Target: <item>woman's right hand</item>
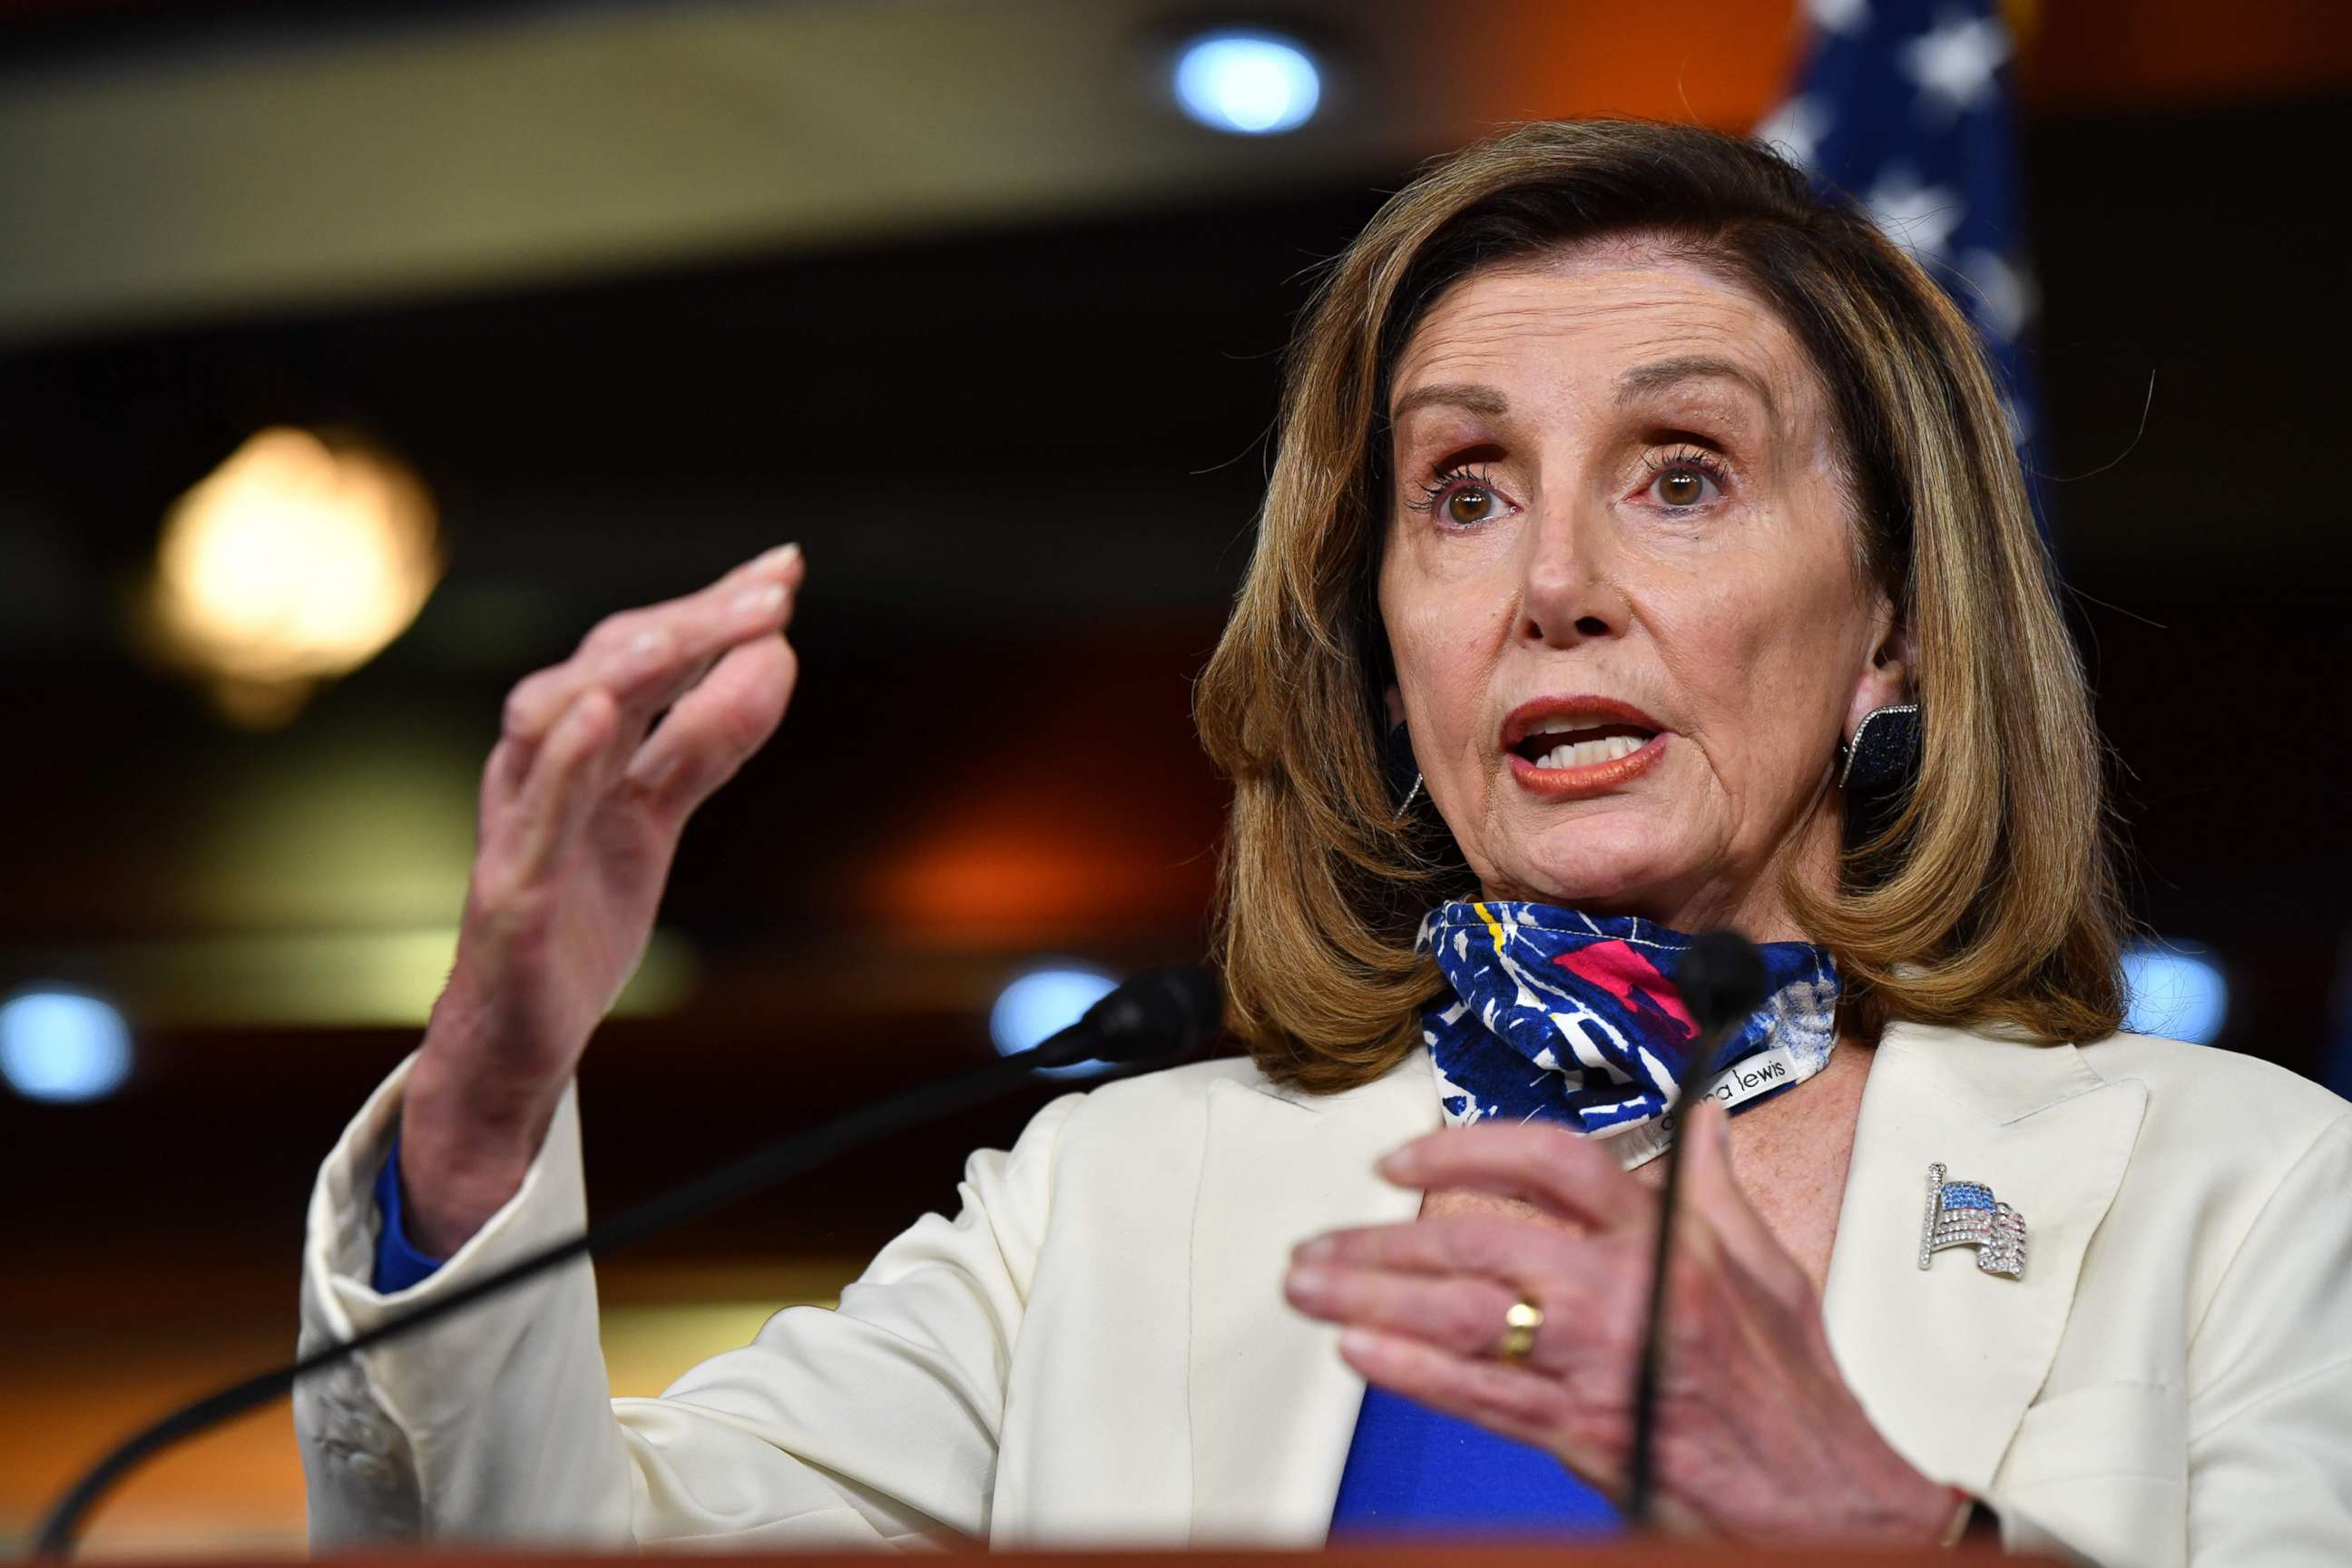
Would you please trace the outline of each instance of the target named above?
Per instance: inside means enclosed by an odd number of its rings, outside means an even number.
[[[448,1257],[517,1191],[591,1036],[643,956],[682,829],[691,814],[771,736],[795,684],[795,655],[782,635],[805,572],[798,546],[785,545],[743,564],[696,595],[607,616],[564,662],[530,675],[511,690],[481,784],[478,844],[452,973],[435,1007],[403,1101],[401,1166],[404,1225],[412,1243],[431,1256]]]

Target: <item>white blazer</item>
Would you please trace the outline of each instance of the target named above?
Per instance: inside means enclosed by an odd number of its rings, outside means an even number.
[[[1373,1159],[1440,1121],[1429,1057],[1418,1051],[1377,1082],[1329,1098],[1276,1088],[1241,1059],[1194,1064],[1055,1099],[1009,1150],[971,1156],[955,1219],[927,1214],[878,1254],[838,1306],[782,1310],[749,1343],[689,1369],[659,1398],[608,1401],[591,1270],[584,1264],[304,1384],[295,1401],[317,1545],[395,1536],[772,1548],[930,1545],[962,1536],[1001,1544],[1318,1544],[1325,1537],[1362,1390],[1325,1326],[1288,1309],[1280,1286],[1293,1244],[1328,1227],[1410,1218],[1420,1198],[1375,1176]],[[1848,1382],[1890,1443],[1927,1475],[1991,1498],[2011,1546],[2063,1547],[2111,1565],[2352,1563],[2352,1106],[2285,1071],[2232,1054],[2135,1036],[2052,1048],[1959,1031],[1896,1025],[1868,1076],[1825,1292],[1827,1335]],[[373,1180],[395,1120],[405,1065],[373,1095],[323,1165],[310,1204],[301,1291],[305,1351],[461,1285],[583,1223],[580,1133],[570,1093],[520,1192],[434,1278],[391,1298],[372,1291]],[[2029,1223],[2029,1262],[2021,1280],[1980,1273],[1964,1250],[1916,1263],[1928,1163],[1990,1185]]]

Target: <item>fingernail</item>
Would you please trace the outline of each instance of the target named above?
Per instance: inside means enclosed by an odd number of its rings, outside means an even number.
[[[1300,1243],[1294,1250],[1294,1258],[1302,1262],[1324,1259],[1331,1256],[1336,1249],[1336,1242],[1328,1237],[1318,1237]]]
[[[1343,1329],[1339,1338],[1339,1347],[1343,1353],[1360,1357],[1372,1353],[1378,1343],[1377,1331],[1359,1326]]]
[[[755,571],[781,570],[798,558],[802,552],[801,545],[795,542],[777,546],[764,552],[754,560],[752,564]]]
[[[1294,1268],[1289,1273],[1288,1283],[1291,1293],[1301,1298],[1313,1298],[1321,1295],[1327,1288],[1328,1280],[1325,1271],[1310,1266]]]
[[[1416,1150],[1411,1145],[1382,1155],[1376,1163],[1376,1170],[1384,1176],[1395,1179],[1409,1179],[1419,1167],[1420,1162]]]
[[[781,584],[770,584],[759,588],[750,590],[738,596],[733,605],[734,612],[746,618],[758,618],[772,616],[781,609],[785,598],[786,591]]]

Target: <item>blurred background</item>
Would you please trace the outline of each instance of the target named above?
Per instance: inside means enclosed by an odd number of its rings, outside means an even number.
[[[1125,0],[383,0],[374,4],[12,2],[0,7],[0,707],[11,736],[0,778],[0,1172],[7,1232],[0,1298],[0,1539],[120,1431],[186,1394],[289,1353],[301,1214],[313,1168],[366,1092],[412,1046],[446,970],[472,847],[474,786],[507,689],[613,610],[688,591],[771,543],[804,542],[803,682],[786,728],[689,832],[652,952],[583,1071],[593,1203],[608,1213],[729,1151],[1034,1036],[1125,969],[1199,951],[1224,792],[1192,739],[1187,699],[1247,556],[1285,336],[1317,273],[1418,163],[1514,119],[1632,112],[1763,133],[1857,194],[1944,276],[2000,351],[2107,733],[2138,919],[2136,1020],[2352,1088],[2347,705],[2346,270],[2336,225],[2352,24],[2333,1],[1286,0],[1211,7]],[[790,1300],[827,1299],[880,1241],[952,1193],[967,1149],[1006,1141],[1058,1083],[894,1144],[602,1266],[615,1390],[647,1394]],[[141,1475],[99,1519],[98,1552],[299,1551],[300,1475],[282,1402]]]

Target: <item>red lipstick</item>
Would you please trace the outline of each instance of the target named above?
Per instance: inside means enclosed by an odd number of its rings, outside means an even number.
[[[1585,799],[1612,792],[1651,770],[1664,755],[1671,735],[1654,719],[1630,704],[1594,694],[1539,698],[1518,706],[1505,720],[1498,738],[1516,782],[1530,794],[1548,802]],[[1527,742],[1545,734],[1591,739],[1624,736],[1641,742],[1632,752],[1611,760],[1571,767],[1545,767],[1528,753]]]

